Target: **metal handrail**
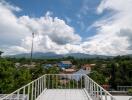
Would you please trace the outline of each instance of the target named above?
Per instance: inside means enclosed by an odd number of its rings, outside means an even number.
[[[109,92],[104,89],[88,76],[84,74],[46,74],[31,82],[26,85],[2,98],[0,100],[21,100],[19,99],[26,100],[35,100],[42,94],[44,90],[49,89],[85,89],[89,95],[93,100],[115,100],[115,99]]]
[[[86,81],[85,83],[86,85],[85,84],[86,87],[85,88],[90,95],[92,99],[93,97],[93,100],[97,100],[95,99],[100,100],[116,100],[112,95],[98,84],[88,76],[86,75],[85,74],[86,78],[85,82]]]
[[[127,90],[132,89],[132,86],[117,86],[117,90],[120,91],[129,91]]]
[[[45,86],[44,82],[45,84],[44,79],[45,81],[45,75],[44,75],[40,77],[31,82],[24,86],[18,89],[10,94],[9,94],[6,96],[2,98],[0,98],[0,100],[13,100],[11,99],[15,100],[13,99],[18,100],[22,100],[20,99],[27,100],[35,100],[39,95],[46,87],[43,86]],[[41,85],[37,85],[40,87],[36,87],[36,84],[40,81],[41,81]],[[40,93],[37,91],[36,90],[36,89],[42,91]],[[40,88],[41,87],[43,88]]]

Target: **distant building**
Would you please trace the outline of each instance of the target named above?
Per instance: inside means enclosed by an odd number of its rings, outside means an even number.
[[[16,68],[24,67],[27,68],[32,68],[36,66],[35,62],[32,62],[32,64],[22,64],[18,62],[16,62],[15,65]]]
[[[62,61],[57,65],[61,68],[68,68],[72,67],[72,65],[71,61]]]
[[[20,63],[16,62],[18,63],[15,63],[15,67],[17,68],[20,67]]]
[[[46,69],[48,69],[52,67],[52,64],[42,64],[42,67]]]
[[[63,70],[64,74],[71,74],[75,72],[76,72],[76,70],[72,68],[67,68],[69,69],[65,69]]]
[[[90,64],[86,64],[82,66],[83,71],[84,70],[91,71],[92,67]]]
[[[96,66],[96,64],[89,64],[92,66]]]
[[[37,65],[34,63],[30,64],[23,64],[22,67],[29,68],[33,68]]]

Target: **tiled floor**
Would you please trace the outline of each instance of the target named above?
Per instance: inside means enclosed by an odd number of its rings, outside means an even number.
[[[88,100],[88,98],[86,94],[83,89],[48,89],[44,92],[43,92],[37,100]]]

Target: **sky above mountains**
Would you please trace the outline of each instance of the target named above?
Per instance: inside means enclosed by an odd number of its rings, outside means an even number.
[[[33,31],[35,33],[34,40],[34,51],[39,52],[54,52],[58,54],[73,53],[85,53],[89,54],[110,55],[117,55],[132,54],[132,13],[131,9],[132,5],[132,0],[0,0],[0,50],[4,51],[5,55],[9,55],[22,53],[26,53],[30,52],[32,38],[31,37]]]

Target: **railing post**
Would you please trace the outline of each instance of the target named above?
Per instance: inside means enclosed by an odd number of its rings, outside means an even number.
[[[48,89],[50,89],[50,75],[48,75]]]
[[[25,86],[23,89],[23,100],[24,100],[25,94]]]
[[[89,77],[87,77],[88,81],[88,93],[90,93],[90,81]]]
[[[56,87],[55,85],[56,90],[58,86],[57,85],[58,84],[57,81],[58,83],[57,76],[56,74],[55,76],[55,80],[56,82],[55,83]]]
[[[44,89],[47,88],[46,81],[47,75],[45,75],[44,78]]]
[[[77,89],[78,89],[78,77],[80,76],[76,75],[76,77],[77,81],[76,79],[77,85]]]
[[[92,80],[92,95],[94,98],[94,82]]]
[[[95,82],[93,82],[93,89],[94,87],[93,92],[94,97],[96,97],[97,96],[96,91]]]
[[[71,75],[69,75],[69,90],[71,87]]]
[[[102,89],[100,87],[100,96],[101,100],[102,100]]]
[[[97,84],[97,97],[99,100],[99,88]]]
[[[72,77],[73,85],[73,89],[74,87],[74,80],[73,76],[70,77]]]
[[[54,87],[54,76],[53,74],[51,78],[53,79],[51,79],[52,81],[52,90]]]
[[[89,92],[91,96],[91,87],[92,89],[91,84],[91,80],[89,78]]]
[[[41,93],[41,77],[39,80],[39,96]]]
[[[105,93],[105,100],[107,100],[107,95],[105,91],[104,95]]]
[[[19,100],[19,90],[17,93],[17,99]]]
[[[41,79],[41,94],[43,91],[43,86],[44,82],[43,81],[43,76]]]
[[[82,88],[82,78],[83,78],[81,74],[81,90]]]
[[[86,82],[87,84],[86,77],[86,76],[84,76],[84,87],[87,91]]]
[[[34,81],[32,84],[32,91],[31,96],[31,100],[35,100],[33,98],[34,93],[33,95],[34,89]]]
[[[37,81],[37,97],[39,94],[39,78]]]
[[[30,83],[28,86],[28,100],[29,100],[30,96]]]
[[[36,91],[37,83],[37,79],[35,82],[35,97],[34,97],[36,100]]]

